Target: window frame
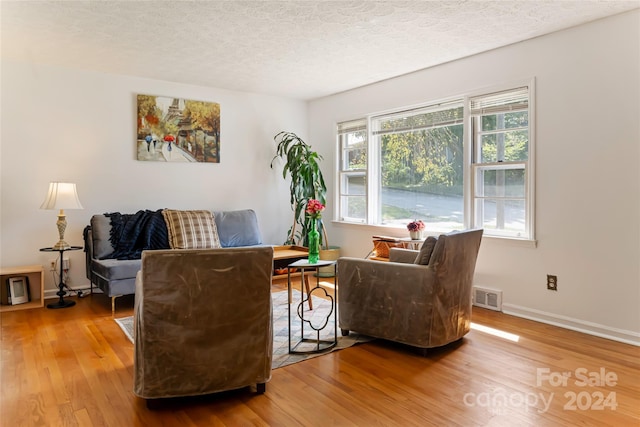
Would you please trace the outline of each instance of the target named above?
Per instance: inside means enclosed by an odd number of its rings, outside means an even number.
[[[337,130],[337,156],[338,160],[337,183],[337,206],[339,207],[336,211],[338,220],[342,222],[355,223],[367,223],[369,209],[368,196],[369,193],[368,188],[369,142],[368,119],[356,119],[338,123]],[[363,130],[366,132],[366,138],[364,142],[364,148],[367,161],[364,169],[351,169],[347,167],[348,163],[346,154],[357,149],[348,147],[345,140],[346,135]],[[355,197],[364,197],[365,205],[364,219],[343,215],[344,206],[343,201]],[[346,186],[343,184],[351,177],[363,176],[365,182],[364,195],[350,193],[344,190]]]
[[[464,159],[465,142],[464,138],[465,118],[464,113],[465,97],[456,97],[450,99],[431,102],[378,114],[368,115],[369,151],[372,155],[372,159],[370,171],[371,176],[369,189],[371,196],[368,200],[372,202],[369,208],[370,216],[367,223],[373,226],[391,228],[398,228],[397,225],[383,223],[382,202],[382,177],[383,169],[381,136],[416,131],[429,131],[440,128],[459,125],[463,126],[462,147],[463,156],[462,163],[463,186],[464,190],[464,177],[466,173]],[[462,112],[462,117],[453,118],[435,123],[421,124],[384,131],[379,128],[380,124],[386,121],[392,121],[404,118],[410,119],[417,116],[431,114],[450,110],[457,110]],[[466,227],[463,214],[462,228]],[[464,205],[464,191],[463,193],[463,207]]]
[[[449,105],[458,101],[463,103],[463,225],[465,229],[483,227],[476,217],[477,202],[476,197],[476,173],[479,168],[494,167],[504,169],[510,166],[518,168],[525,163],[524,172],[525,230],[523,235],[519,236],[494,230],[487,230],[484,237],[523,242],[536,246],[535,219],[535,153],[536,139],[535,130],[536,126],[535,107],[535,77],[473,91],[460,96],[417,105],[364,115],[360,119],[345,120],[336,124],[336,153],[338,161],[336,166],[335,199],[337,209],[334,210],[334,223],[360,225],[389,230],[399,229],[398,226],[383,224],[378,214],[380,201],[381,173],[381,147],[374,137],[374,121],[381,118],[389,119],[422,109],[429,110],[441,105]],[[476,148],[474,123],[470,105],[472,99],[500,92],[507,92],[524,87],[528,89],[528,159],[524,161],[484,163],[476,162]],[[348,195],[343,192],[343,178],[354,171],[344,171],[344,153],[339,140],[340,134],[337,130],[342,123],[365,121],[367,134],[366,149],[366,166],[364,170],[365,186],[365,219],[343,217],[343,197]],[[426,230],[437,233],[441,230]]]
[[[535,242],[535,125],[535,78],[484,89],[471,94],[467,95],[466,110],[468,125],[464,130],[470,132],[467,138],[470,158],[469,169],[469,186],[465,196],[469,209],[464,211],[469,221],[469,228],[483,228],[483,224],[477,216],[477,200],[476,189],[477,170],[489,167],[506,170],[513,170],[519,165],[524,165],[524,181],[525,221],[523,235],[519,236],[501,230],[485,230],[485,236],[490,237]],[[508,161],[478,162],[482,148],[476,139],[476,134],[497,133],[487,131],[479,132],[482,116],[473,116],[471,110],[471,101],[478,98],[489,97],[493,94],[515,92],[525,86],[527,90],[528,136],[528,160]],[[494,108],[487,112],[494,114],[513,111],[508,108]],[[509,131],[517,130],[522,128],[503,129]],[[515,198],[503,197],[503,201]]]

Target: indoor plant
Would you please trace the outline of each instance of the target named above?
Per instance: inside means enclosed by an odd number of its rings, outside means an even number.
[[[422,238],[422,234],[424,229],[425,229],[425,224],[420,220],[415,220],[407,224],[407,228],[409,231],[410,236],[412,240],[418,240]]]
[[[290,175],[290,199],[291,207],[294,213],[293,223],[288,232],[285,244],[293,245],[297,243],[308,247],[308,234],[313,220],[305,215],[308,201],[314,199],[326,205],[326,188],[319,162],[323,159],[318,153],[312,150],[310,145],[306,143],[294,133],[282,131],[273,138],[277,143],[277,153],[271,161],[271,169],[277,157],[282,158],[285,162],[283,169],[283,179]],[[320,236],[320,247],[325,240],[324,229],[321,219],[317,223],[321,231]]]

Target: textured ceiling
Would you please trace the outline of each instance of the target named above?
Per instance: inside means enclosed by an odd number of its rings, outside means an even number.
[[[357,1],[5,1],[0,2],[1,32],[1,53],[3,58],[229,89],[311,99],[365,85],[640,7],[640,1]]]

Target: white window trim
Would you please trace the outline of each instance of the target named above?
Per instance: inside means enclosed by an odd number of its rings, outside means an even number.
[[[474,193],[473,170],[473,151],[474,147],[472,121],[469,109],[469,99],[490,93],[504,91],[526,85],[529,89],[529,143],[528,176],[526,188],[527,207],[526,218],[529,236],[525,237],[490,235],[484,235],[483,239],[493,242],[505,243],[516,246],[533,248],[537,247],[535,214],[536,210],[536,194],[535,190],[536,174],[536,83],[535,76],[503,84],[491,86],[469,92],[463,96],[451,97],[438,101],[413,105],[402,109],[407,110],[434,105],[448,103],[455,100],[463,99],[464,116],[466,120],[463,132],[464,143],[463,161],[464,165],[463,178],[463,187],[468,190],[463,192],[464,228],[472,228],[474,222],[473,201]],[[367,155],[367,203],[374,197],[378,203],[379,193],[379,152],[374,149],[371,124],[374,117],[398,112],[397,108],[385,111],[362,115],[368,122]],[[404,229],[396,226],[383,225],[367,222],[373,220],[370,216],[363,221],[359,220],[353,222],[339,219],[339,209],[335,209],[332,222],[334,226],[353,228],[360,230],[364,227],[374,233],[403,237],[406,233]],[[335,168],[334,193],[334,205],[339,207],[340,197],[340,166]],[[339,144],[335,144],[336,161],[339,162],[341,157]],[[427,230],[428,234],[437,235],[441,233]],[[334,126],[335,141],[337,137],[337,130]],[[378,169],[373,168],[374,163]]]
[[[529,144],[528,142],[529,153],[527,173],[527,184],[525,190],[525,197],[528,202],[525,214],[526,228],[529,232],[527,237],[488,235],[482,236],[504,240],[530,242],[537,246],[535,223],[535,169],[535,155],[536,139],[535,130],[537,121],[535,115],[535,77],[513,81],[508,84],[503,84],[484,88],[468,93],[465,97],[465,109],[464,113],[467,118],[464,131],[467,144],[464,154],[470,156],[464,160],[469,167],[465,169],[469,176],[464,179],[465,188],[471,189],[464,193],[465,217],[465,227],[470,228],[475,225],[474,198],[475,183],[473,157],[474,140],[473,121],[469,109],[469,99],[491,93],[506,91],[522,86],[528,86],[528,92]]]

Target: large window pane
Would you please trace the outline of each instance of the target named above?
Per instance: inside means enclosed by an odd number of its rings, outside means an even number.
[[[381,150],[380,223],[406,226],[413,219],[422,219],[430,230],[446,230],[463,228],[463,126],[459,124],[432,128],[424,130],[385,134],[380,137]]]

